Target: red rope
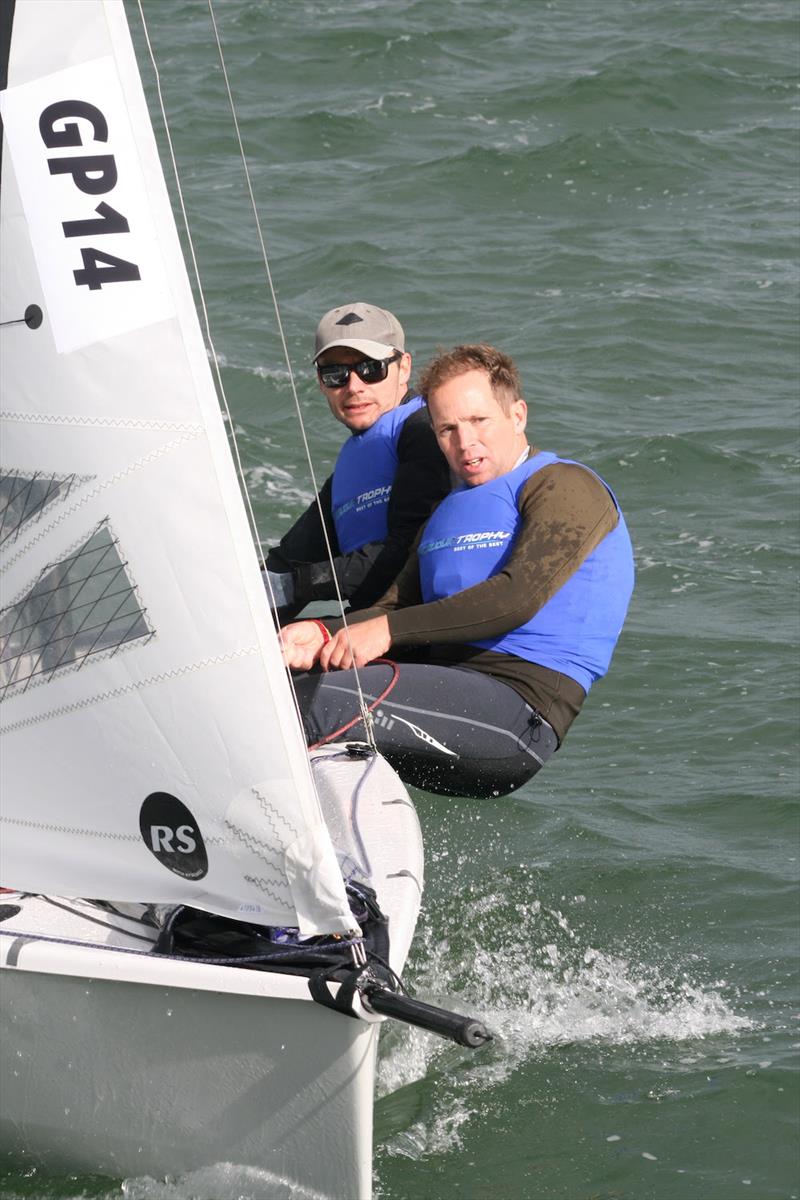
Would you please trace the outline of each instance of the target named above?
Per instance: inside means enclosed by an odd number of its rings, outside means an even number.
[[[382,693],[368,706],[367,713],[372,712],[388,695],[394,687],[399,677],[399,666],[393,661],[382,657],[367,665],[383,664],[392,667],[392,677],[389,683]],[[308,747],[309,751],[317,749],[339,737],[357,724],[363,718],[360,712],[357,716],[341,727]]]

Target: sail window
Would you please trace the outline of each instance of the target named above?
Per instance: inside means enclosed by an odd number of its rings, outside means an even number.
[[[79,480],[75,474],[62,477],[40,473],[26,474],[9,472],[0,474],[0,547],[10,539],[16,539],[21,529],[30,521],[40,516],[45,509],[57,500],[64,501],[70,490]]]
[[[3,693],[16,685],[29,683],[38,676],[49,677],[63,668],[79,665],[91,655],[112,651],[129,642],[151,636],[152,632],[119,552],[119,545],[104,521],[79,548],[68,557],[45,568],[35,585],[23,599],[0,613],[0,687]]]

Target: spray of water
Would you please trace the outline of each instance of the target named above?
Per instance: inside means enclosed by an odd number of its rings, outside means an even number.
[[[437,913],[438,935],[434,935],[429,918],[424,918],[416,945],[412,971],[414,988],[437,1003],[481,1018],[493,1032],[495,1040],[475,1057],[419,1030],[395,1027],[383,1033],[378,1075],[378,1096],[383,1097],[429,1076],[437,1082],[434,1114],[395,1135],[383,1148],[384,1152],[417,1158],[459,1148],[462,1127],[479,1111],[488,1091],[509,1077],[521,1064],[568,1045],[593,1044],[606,1047],[662,1041],[684,1042],[751,1028],[751,1021],[735,1013],[724,995],[725,980],[707,984],[592,947],[572,927],[563,912],[536,901],[514,905],[506,896],[490,895],[462,905],[461,917],[441,936],[441,912]]]
[[[259,1197],[268,1197],[272,1200],[336,1200],[333,1197],[303,1188],[295,1182],[266,1170],[246,1167],[230,1163],[219,1164],[158,1181],[150,1177],[141,1177],[123,1181],[121,1195],[127,1200],[255,1200]]]

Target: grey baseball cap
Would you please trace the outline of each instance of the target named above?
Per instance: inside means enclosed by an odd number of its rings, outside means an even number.
[[[404,332],[397,318],[389,311],[361,302],[357,302],[335,308],[326,313],[320,321],[316,331],[315,339],[314,362],[327,349],[338,346],[348,347],[375,358],[387,358],[396,350],[404,351]]]

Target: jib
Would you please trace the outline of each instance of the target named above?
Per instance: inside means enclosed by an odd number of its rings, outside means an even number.
[[[50,105],[42,112],[39,121],[40,134],[47,149],[84,146],[79,125],[66,118],[84,118],[92,128],[94,142],[106,143],[109,135],[107,122],[101,111],[93,105],[79,100],[63,100]],[[78,191],[91,196],[107,194],[113,190],[118,180],[117,166],[113,154],[91,154],[82,156],[54,157],[47,159],[50,175],[70,174]],[[142,278],[137,264],[109,254],[92,246],[80,247],[84,267],[73,272],[76,283],[92,290],[101,289],[105,283],[134,281]],[[94,239],[99,236],[129,232],[129,222],[125,216],[104,201],[95,208],[96,218],[61,222],[65,237]]]

